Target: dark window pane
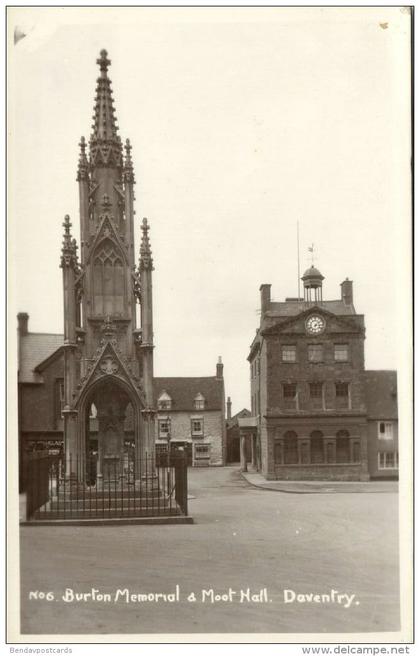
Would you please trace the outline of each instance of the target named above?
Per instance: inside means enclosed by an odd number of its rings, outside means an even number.
[[[298,464],[298,452],[297,435],[292,431],[290,431],[285,434],[284,439],[284,464]]]

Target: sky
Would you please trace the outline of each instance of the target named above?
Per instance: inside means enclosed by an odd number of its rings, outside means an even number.
[[[355,310],[365,316],[367,334],[365,346],[366,369],[400,369],[411,355],[410,41],[410,17],[403,8],[126,8],[9,8],[9,40],[16,28],[27,35],[9,46],[9,203],[8,232],[9,316],[14,324],[17,311],[28,311],[30,332],[63,332],[62,280],[59,265],[64,215],[70,213],[74,234],[79,241],[77,166],[80,136],[90,137],[99,50],[107,48],[120,137],[131,140],[136,179],[136,246],[138,250],[141,218],[148,217],[155,266],[154,279],[155,376],[214,376],[218,355],[224,361],[226,394],[232,397],[233,413],[250,406],[248,351],[259,322],[259,285],[271,282],[274,301],[297,295],[297,225],[299,221],[301,274],[312,263],[308,247],[314,243],[315,263],[325,277],[323,299],[340,298],[340,283],[347,277],[353,280]]]

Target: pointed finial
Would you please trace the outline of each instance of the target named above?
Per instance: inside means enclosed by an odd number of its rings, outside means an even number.
[[[88,179],[88,160],[86,154],[86,142],[84,137],[82,136],[79,144],[80,148],[80,152],[79,159],[77,177],[77,181],[84,180]]]
[[[130,166],[132,165],[131,154],[132,147],[129,139],[127,137],[125,144],[126,160],[126,167]]]
[[[124,172],[124,179],[126,182],[133,183],[135,182],[131,154],[132,147],[129,139],[126,139],[125,145],[124,147],[125,151]]]
[[[142,235],[140,249],[140,270],[153,270],[153,260],[151,256],[152,254],[150,246],[150,242],[148,233],[150,228],[148,224],[147,218],[143,218],[142,225],[141,224]]]
[[[92,130],[90,142],[90,168],[94,170],[97,166],[104,167],[118,168],[122,167],[122,150],[121,139],[117,136],[118,128],[113,105],[111,82],[107,75],[108,67],[111,63],[107,56],[107,51],[103,49],[97,62],[100,65],[101,75],[97,80]]]
[[[78,268],[77,255],[77,245],[76,240],[72,238],[70,229],[72,225],[70,221],[69,215],[65,215],[64,221],[63,223],[64,231],[62,247],[61,263],[60,267],[68,267],[70,266],[76,269]]]
[[[67,213],[64,218],[64,223],[62,224],[65,229],[65,236],[70,236],[70,228],[72,225],[72,223],[70,221],[70,217]]]
[[[102,49],[100,52],[100,58],[98,58],[96,63],[99,65],[101,71],[102,77],[106,77],[107,71],[111,63],[107,56],[108,54],[106,50]]]

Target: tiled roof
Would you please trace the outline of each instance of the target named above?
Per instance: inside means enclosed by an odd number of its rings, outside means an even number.
[[[286,316],[293,316],[305,311],[311,306],[309,304],[303,301],[286,301],[282,302],[271,302],[267,314],[268,317]],[[314,303],[313,304],[330,312],[337,315],[352,315],[356,314],[355,310],[353,305],[345,305],[342,300],[333,300]]]
[[[19,382],[42,382],[42,376],[33,370],[54,353],[58,349],[63,345],[64,339],[64,335],[37,333],[29,333],[21,337],[20,344]]]
[[[205,397],[205,410],[220,410],[225,411],[222,407],[222,398],[223,380],[215,377],[160,377],[154,379],[154,393],[156,402],[161,393],[164,391],[171,397],[172,401],[171,410],[195,411],[194,402],[195,397],[199,392]]]
[[[238,412],[229,419],[227,421],[227,427],[230,428],[235,425],[238,425],[238,420],[239,418],[250,417],[252,412],[245,408],[242,409],[242,410]]]
[[[368,370],[363,373],[365,388],[365,394],[368,417],[374,419],[398,419],[397,390],[397,372],[389,370]]]

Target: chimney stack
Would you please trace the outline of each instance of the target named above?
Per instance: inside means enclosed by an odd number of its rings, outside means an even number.
[[[226,402],[227,408],[227,419],[230,420],[231,418],[231,410],[232,404],[230,396],[228,396],[227,399],[227,404]]]
[[[347,277],[341,284],[341,298],[345,305],[352,305],[353,303],[353,281],[350,281]]]
[[[28,334],[28,324],[29,316],[27,313],[21,312],[17,314],[18,324],[18,330],[20,337],[24,336]]]
[[[260,288],[261,304],[261,315],[262,315],[268,310],[271,300],[271,284],[261,284]]]
[[[216,378],[221,379],[223,378],[223,367],[222,358],[220,355],[218,358],[218,362],[216,366]]]

